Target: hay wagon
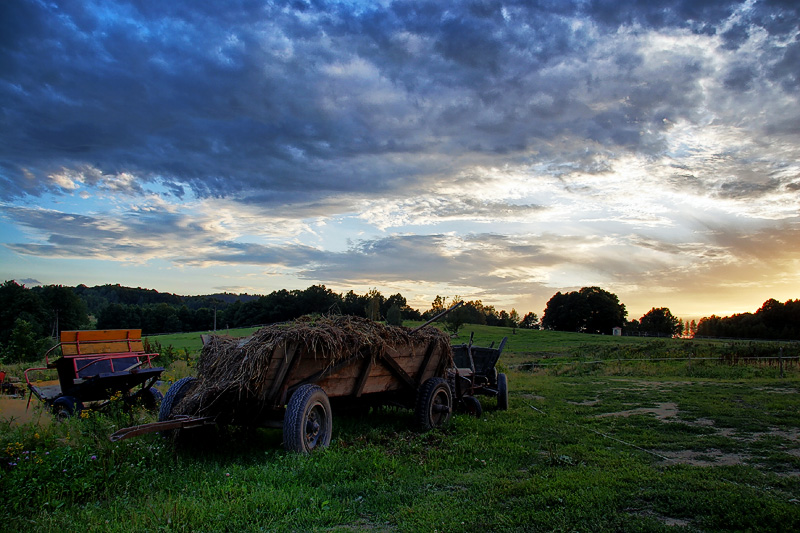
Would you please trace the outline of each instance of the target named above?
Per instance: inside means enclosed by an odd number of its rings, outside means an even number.
[[[25,372],[25,381],[30,391],[28,406],[33,396],[48,406],[58,418],[67,418],[81,411],[86,403],[93,402],[100,406],[108,402],[113,395],[119,393],[127,403],[140,400],[149,408],[157,408],[163,395],[154,386],[164,369],[152,366],[152,359],[158,355],[144,350],[140,329],[61,331],[60,342],[45,354],[46,367],[28,368]],[[42,385],[32,382],[28,374],[35,371],[55,371],[58,379],[56,384]],[[60,350],[61,356],[50,360]]]
[[[317,318],[304,317],[291,323],[267,326],[244,340],[215,335],[206,340],[200,359],[197,377],[182,378],[170,387],[161,405],[158,422],[119,430],[110,437],[114,441],[158,430],[174,435],[188,429],[215,424],[251,425],[283,429],[284,447],[305,454],[329,444],[332,432],[332,408],[366,410],[371,406],[394,405],[414,410],[416,422],[423,430],[441,426],[449,420],[453,407],[453,399],[446,372],[453,367],[449,337],[434,327],[406,328],[387,326],[359,317],[338,316]]]

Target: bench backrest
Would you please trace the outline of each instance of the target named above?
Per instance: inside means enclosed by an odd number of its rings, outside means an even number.
[[[121,329],[117,330],[96,330],[74,331],[61,331],[61,344],[62,356],[73,356],[107,354],[117,354],[144,351],[141,335],[141,329]]]

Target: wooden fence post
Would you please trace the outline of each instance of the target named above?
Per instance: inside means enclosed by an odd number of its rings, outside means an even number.
[[[780,374],[780,378],[784,378],[783,355],[783,347],[781,347],[779,353],[779,362]]]

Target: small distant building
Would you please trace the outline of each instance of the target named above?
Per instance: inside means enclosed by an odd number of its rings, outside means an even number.
[[[622,334],[622,328],[620,327],[616,327],[612,328],[612,335],[615,336],[621,336]]]

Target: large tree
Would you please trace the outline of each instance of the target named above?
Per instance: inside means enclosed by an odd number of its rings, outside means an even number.
[[[73,288],[59,285],[48,285],[40,288],[36,291],[40,296],[49,319],[49,332],[54,336],[58,336],[59,332],[65,330],[75,330],[88,326],[89,320],[86,303],[77,296]]]
[[[585,287],[577,291],[566,293],[557,292],[548,302],[542,320],[542,326],[546,329],[592,333],[612,334],[612,328],[624,325],[627,311],[616,295],[597,287]]]
[[[535,312],[530,312],[525,315],[520,323],[520,327],[526,329],[539,329],[540,325],[538,316]]]
[[[672,315],[669,309],[664,307],[660,308],[653,308],[640,319],[639,324],[639,328],[642,333],[671,336],[678,335],[682,332],[683,328],[682,321],[678,318]]]

